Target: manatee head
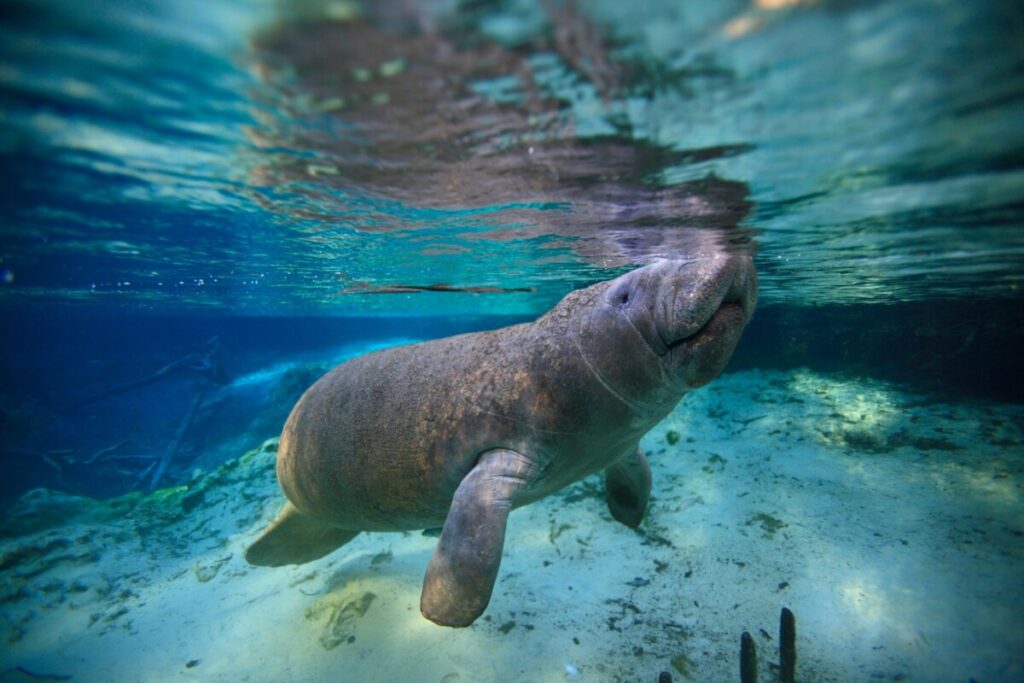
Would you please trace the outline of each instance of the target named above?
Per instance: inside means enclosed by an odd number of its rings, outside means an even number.
[[[724,369],[755,306],[757,291],[757,277],[750,256],[716,253],[685,260],[660,260],[613,280],[605,293],[605,303],[617,311],[639,333],[650,350],[663,361],[671,376],[689,389],[705,385]]]
[[[686,391],[707,384],[724,369],[756,304],[757,277],[750,257],[746,255],[711,252],[683,259],[660,260],[583,291],[584,295],[570,306],[578,313],[577,343],[590,368],[601,377],[603,383],[621,397],[639,405],[673,405]]]

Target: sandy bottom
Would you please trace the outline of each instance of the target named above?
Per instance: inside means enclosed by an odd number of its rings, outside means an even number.
[[[677,681],[737,681],[740,634],[749,630],[757,644],[761,681],[776,680],[779,608],[790,607],[797,620],[798,681],[1024,681],[1024,406],[938,402],[889,385],[795,371],[733,373],[690,395],[643,443],[654,468],[654,500],[639,532],[614,523],[604,505],[601,479],[591,478],[511,515],[504,561],[486,616],[466,630],[435,627],[418,614],[419,585],[436,539],[422,534],[364,534],[327,559],[296,568],[258,569],[247,566],[241,554],[282,503],[273,478],[273,443],[177,489],[100,504],[42,491],[30,494],[9,517],[0,550],[3,645],[0,652],[0,680],[151,681],[620,681],[653,682],[666,670]]]

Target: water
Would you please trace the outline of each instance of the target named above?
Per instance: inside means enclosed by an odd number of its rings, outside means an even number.
[[[302,677],[334,676],[351,634],[361,658],[392,678],[432,680],[655,680],[662,669],[683,680],[735,680],[739,633],[754,630],[766,678],[779,606],[796,606],[805,675],[815,680],[1018,680],[1022,675],[1020,558],[1024,216],[1024,10],[1010,2],[768,0],[713,2],[386,2],[233,0],[81,3],[15,0],[0,7],[0,252],[2,505],[10,511],[3,548],[5,677],[44,673],[84,680],[282,680],[282,656]],[[307,570],[250,571],[240,556],[280,503],[268,465],[272,448],[226,474],[220,468],[276,434],[300,392],[333,364],[379,347],[534,320],[569,292],[651,261],[723,250],[753,254],[761,282],[758,309],[723,377],[687,399],[641,442],[654,466],[655,499],[640,537],[609,522],[595,478],[513,515],[490,620],[452,637],[418,618],[418,583],[436,539],[367,533],[314,569],[307,597],[296,591]],[[233,670],[235,641],[200,645],[227,627],[203,610],[191,640],[179,626],[159,626],[151,605],[213,596],[267,623],[293,623],[298,635],[285,647],[255,627],[238,635],[259,641],[267,661]],[[110,508],[45,496],[28,514],[18,497],[38,487],[112,501]],[[55,562],[51,540],[83,533],[101,550]],[[185,643],[171,655],[146,655],[153,638]],[[248,485],[247,508],[224,503]],[[539,653],[530,664],[511,654],[525,648]],[[578,577],[570,595],[560,570]],[[409,642],[392,643],[399,623]],[[60,647],[81,659],[54,659]]]
[[[379,5],[391,23],[352,45],[347,34],[367,27],[320,19],[349,5],[311,6],[275,24],[273,7],[241,1],[214,3],[200,18],[176,3],[111,3],[108,12],[86,12],[72,3],[11,3],[3,41],[4,153],[5,303],[65,304],[71,301],[175,311],[186,307],[245,314],[400,312],[507,312],[536,316],[571,287],[610,275],[607,267],[628,261],[595,236],[643,227],[649,242],[686,225],[743,226],[757,234],[765,304],[881,303],[934,298],[1019,298],[1022,85],[1019,11],[1010,3],[823,3],[771,9],[737,3],[712,3],[683,11],[666,2],[643,8],[601,2],[560,18],[564,34],[586,36],[559,48],[542,5],[483,3],[440,37],[386,40],[415,21],[445,31],[443,8],[423,7],[417,13]],[[440,283],[463,287],[530,288],[507,297],[364,296],[365,288]],[[706,205],[692,206],[686,182],[714,182],[694,191]]]

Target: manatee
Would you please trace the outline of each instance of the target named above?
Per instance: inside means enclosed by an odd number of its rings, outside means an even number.
[[[544,497],[595,472],[605,472],[607,504],[614,519],[632,528],[641,524],[651,491],[651,472],[638,441],[691,390],[712,380],[726,365],[756,302],[757,278],[749,255],[714,253],[682,259],[659,260],[618,277],[571,293],[535,322],[381,350],[347,361],[320,378],[297,402],[283,428],[277,458],[277,478],[289,502],[245,556],[252,565],[270,566],[305,563],[325,556],[363,531],[402,531],[444,526],[426,572],[420,602],[422,615],[439,625],[469,626],[487,607],[498,572],[509,511]]]

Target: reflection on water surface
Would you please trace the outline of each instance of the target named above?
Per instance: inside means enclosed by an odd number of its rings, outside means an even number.
[[[537,315],[566,291],[656,256],[704,248],[712,241],[758,250],[764,305],[870,303],[954,297],[1020,297],[1024,139],[1024,18],[1015,3],[990,2],[641,2],[287,3],[275,9],[250,0],[213,0],[200,18],[179,3],[131,4],[108,0],[109,12],[84,12],[73,3],[21,1],[7,4],[0,57],[5,230],[2,296],[7,300],[82,300],[211,307],[241,312],[498,312]],[[379,298],[368,293],[396,287],[419,291]]]

